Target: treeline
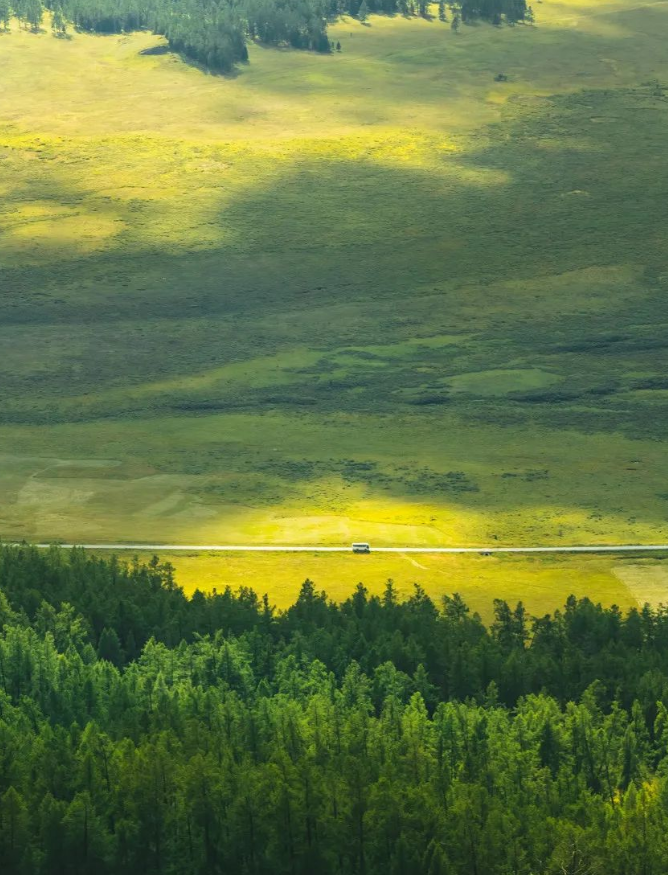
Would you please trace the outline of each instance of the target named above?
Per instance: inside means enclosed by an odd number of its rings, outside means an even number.
[[[54,33],[64,37],[69,22],[79,30],[107,34],[147,29],[166,37],[170,49],[214,71],[230,72],[237,63],[248,60],[247,41],[253,39],[268,45],[282,45],[330,53],[333,46],[327,33],[327,21],[345,13],[364,20],[370,12],[428,16],[430,5],[428,0],[46,0]],[[512,24],[528,19],[531,14],[524,0],[458,0],[449,4],[455,30],[460,20],[466,23],[481,18],[499,25],[505,21]],[[0,25],[7,27],[13,14],[27,27],[38,30],[43,18],[42,0],[0,0]],[[447,20],[445,0],[439,2],[439,18]]]
[[[280,614],[250,589],[184,597],[166,564],[123,564],[74,551],[3,547],[0,551],[0,871],[9,875],[115,873],[294,875],[562,875],[657,875],[668,872],[668,615],[664,609],[621,612],[574,599],[554,615],[531,619],[521,607],[495,602],[495,620],[487,629],[456,595],[436,606],[419,588],[405,601],[398,600],[390,583],[382,597],[370,596],[361,585],[342,605],[333,604],[308,581],[293,606]]]
[[[446,3],[442,0],[329,0],[329,14],[332,18],[341,15],[348,15],[364,20],[369,13],[410,16],[417,15],[424,17],[429,16],[432,2],[438,4],[438,15],[441,20],[448,20],[446,6],[452,20],[460,20],[467,24],[480,19],[498,25],[505,23],[513,25],[520,22],[533,20],[533,12],[524,0],[453,0]]]
[[[563,704],[578,700],[594,682],[603,708],[609,708],[615,699],[627,710],[637,698],[651,722],[657,700],[668,695],[668,611],[646,608],[625,613],[571,597],[563,610],[535,619],[519,604],[513,607],[500,600],[494,603],[494,622],[487,628],[456,594],[436,605],[418,585],[410,598],[400,601],[390,581],[382,596],[370,595],[361,584],[343,604],[332,602],[308,580],[292,607],[277,613],[266,596],[261,599],[252,588],[195,593],[188,599],[174,580],[172,567],[159,561],[126,563],[114,558],[101,558],[81,550],[39,550],[33,547],[0,546],[0,590],[23,625],[32,627],[41,635],[50,634],[62,651],[75,624],[81,644],[120,668],[137,660],[150,639],[172,648],[217,634],[243,642],[252,655],[251,670],[271,682],[273,666],[284,657],[320,661],[340,682],[351,660],[370,678],[390,662],[398,672],[406,691],[420,690],[429,708],[438,701],[474,699],[484,703],[490,683],[495,685],[500,703],[513,708],[523,696],[545,692]],[[374,706],[382,705],[383,691],[374,693]],[[423,678],[419,687],[410,688],[415,678]]]
[[[0,866],[6,873],[297,873],[471,875],[598,872],[649,875],[668,871],[668,714],[664,704],[668,679],[668,618],[663,609],[621,612],[572,599],[556,615],[530,619],[522,608],[495,602],[495,622],[487,629],[456,595],[437,607],[418,587],[410,599],[399,602],[390,583],[382,597],[369,596],[361,585],[343,605],[333,604],[307,581],[293,607],[280,614],[250,589],[184,597],[168,565],[100,559],[82,552],[4,546],[0,554]]]

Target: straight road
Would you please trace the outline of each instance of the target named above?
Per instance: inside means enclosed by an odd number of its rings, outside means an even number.
[[[371,547],[370,553],[379,553],[463,554],[531,554],[588,553],[668,552],[668,544],[658,545],[644,545],[594,545],[505,547],[495,546],[473,547]],[[350,553],[353,549],[349,546],[328,546],[224,545],[138,544],[119,544],[56,544],[65,549],[76,547],[92,550],[149,552],[175,552],[179,551],[202,552],[266,552],[287,553],[291,552],[324,553]],[[46,543],[38,543],[33,546],[44,549],[55,545]]]

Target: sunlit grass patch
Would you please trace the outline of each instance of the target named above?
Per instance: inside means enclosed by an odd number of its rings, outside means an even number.
[[[456,391],[488,396],[502,395],[518,391],[544,388],[559,382],[560,377],[537,368],[526,368],[524,369],[501,369],[460,374],[447,380],[447,384]]]
[[[623,609],[643,603],[641,595],[625,582],[626,569],[634,570],[633,561],[597,557],[541,558],[517,557],[440,556],[427,554],[406,554],[395,556],[376,554],[361,557],[347,554],[197,554],[180,552],[160,554],[161,559],[174,565],[177,582],[190,594],[196,589],[207,591],[248,586],[260,594],[267,592],[272,603],[283,609],[294,603],[303,581],[309,579],[336,601],[349,597],[356,586],[361,581],[372,594],[382,594],[388,579],[392,579],[400,596],[409,597],[418,583],[439,605],[443,596],[459,592],[472,610],[479,612],[486,622],[493,617],[493,599],[502,598],[513,604],[521,600],[530,613],[539,616],[560,608],[571,594],[608,605],[616,604]],[[647,575],[666,575],[661,565],[649,559]]]
[[[123,222],[111,216],[100,216],[90,213],[81,215],[63,215],[52,218],[42,218],[18,225],[0,235],[0,250],[5,254],[5,262],[10,265],[68,259],[78,255],[89,255],[104,249],[107,243],[123,230]]]
[[[633,563],[631,562],[620,564],[613,572],[640,604],[648,603],[654,607],[661,605],[668,605],[668,567],[665,563],[661,564],[646,561]]]

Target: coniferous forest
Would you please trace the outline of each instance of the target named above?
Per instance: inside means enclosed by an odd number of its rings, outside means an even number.
[[[269,45],[280,45],[329,53],[333,47],[327,34],[327,21],[342,15],[352,15],[364,20],[369,13],[416,15],[428,16],[429,0],[177,0],[46,0],[46,7],[50,12],[51,27],[57,36],[66,36],[70,25],[81,31],[108,34],[148,29],[166,37],[170,49],[213,71],[230,72],[237,63],[248,60],[247,41],[254,40]],[[458,0],[449,4],[454,26],[480,19],[499,25],[503,23],[513,24],[533,18],[525,0]],[[7,27],[13,15],[27,28],[39,30],[44,16],[43,0],[0,0],[0,25]],[[447,21],[446,4],[439,3],[439,16]]]
[[[8,546],[0,549],[0,866],[2,873],[373,873],[496,875],[540,873],[652,875],[668,871],[668,610],[607,610],[586,600],[570,599],[561,611],[538,618],[528,617],[521,605],[494,604],[494,621],[487,628],[455,594],[437,606],[417,587],[409,599],[399,601],[390,582],[382,597],[370,596],[362,585],[338,606],[307,581],[294,605],[280,614],[250,589],[183,596],[168,566],[103,560],[83,553]]]

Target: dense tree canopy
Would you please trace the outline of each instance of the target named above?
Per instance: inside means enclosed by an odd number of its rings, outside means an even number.
[[[184,597],[166,565],[105,561],[78,550],[41,552],[29,547],[3,547],[0,554],[0,865],[5,873],[365,873],[493,875],[544,873],[647,875],[668,872],[668,614],[665,610],[619,611],[572,599],[556,614],[532,619],[521,607],[495,602],[495,622],[487,629],[455,594],[437,607],[418,587],[410,599],[399,602],[390,583],[382,597],[371,597],[361,585],[344,604],[334,605],[308,581],[291,609],[279,614],[249,589]]]
[[[283,45],[329,53],[332,47],[327,32],[327,21],[345,13],[365,20],[369,12],[428,15],[428,0],[45,0],[52,14],[52,27],[55,35],[64,35],[69,20],[77,29],[105,34],[126,32],[146,28],[165,36],[171,49],[212,70],[227,72],[237,63],[248,60],[247,39],[254,39],[269,45]],[[528,12],[525,0],[455,0],[450,4],[454,15],[466,22],[482,19],[498,24],[506,21],[512,24],[527,19]],[[7,26],[13,13],[27,28],[38,29],[43,19],[42,0],[0,0],[0,25]]]

